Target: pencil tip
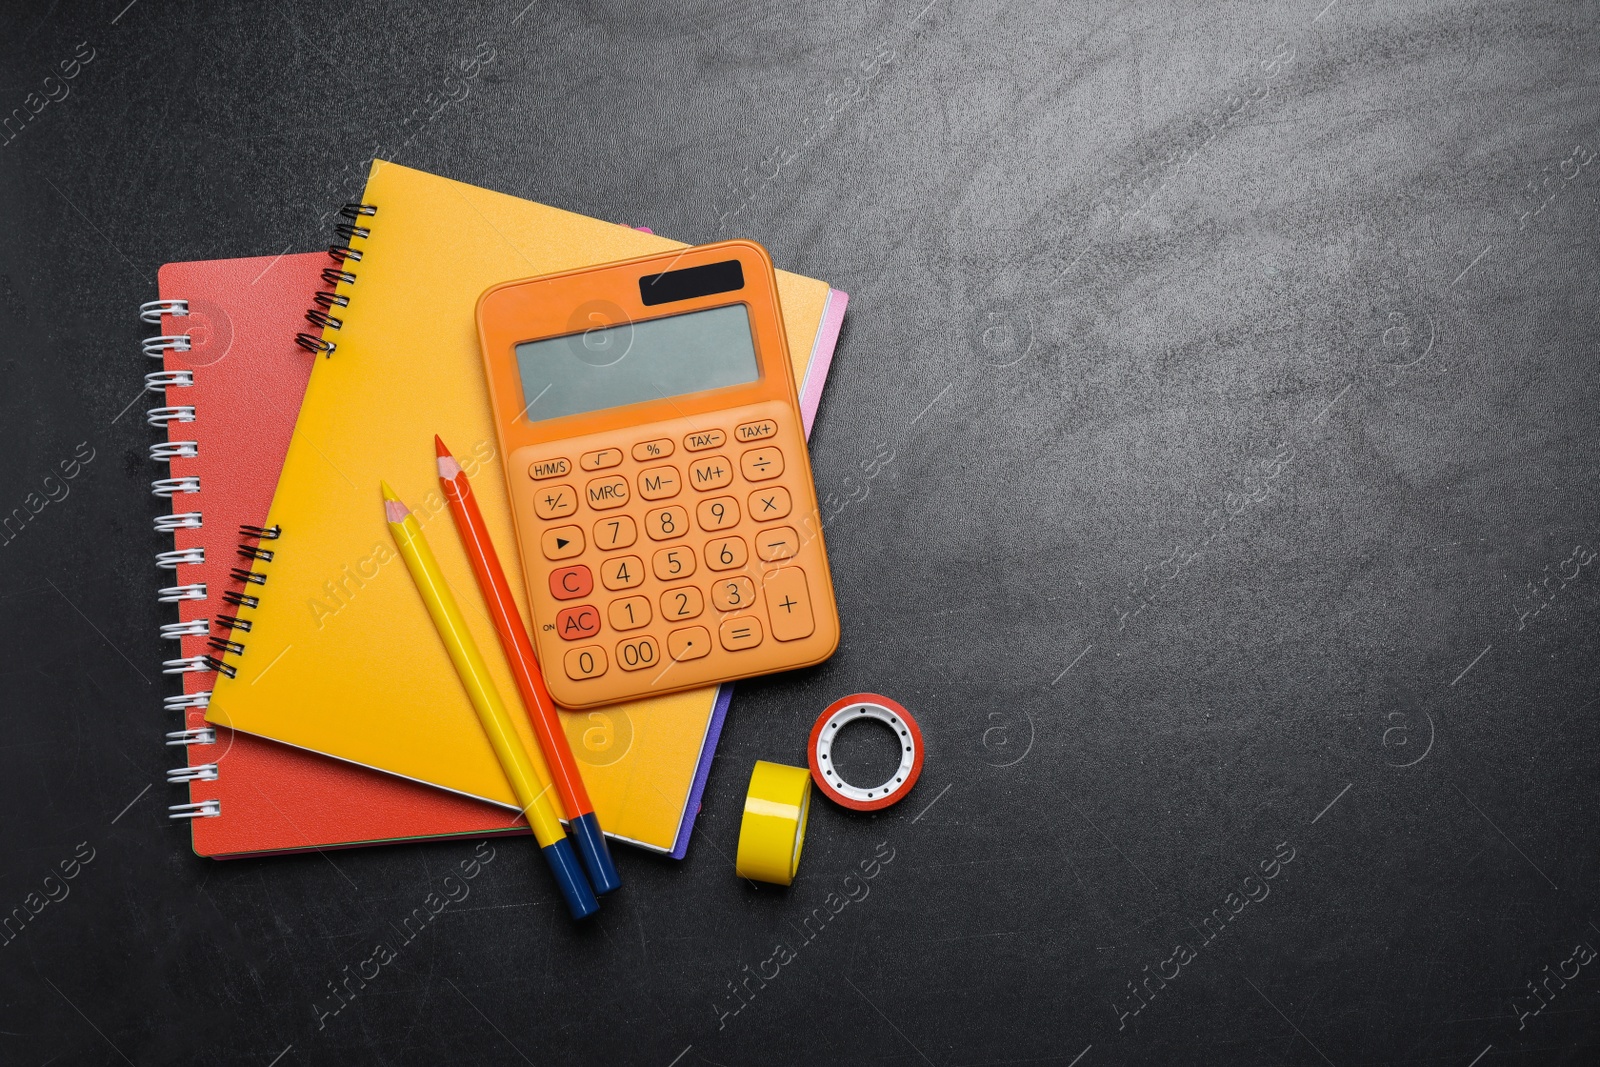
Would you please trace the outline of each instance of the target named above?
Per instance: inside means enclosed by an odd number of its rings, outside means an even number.
[[[440,437],[436,434],[434,438],[436,449],[436,457],[446,457],[452,455]]]
[[[447,453],[440,456],[436,461],[438,473],[441,478],[447,480],[453,479],[457,474],[461,473],[462,469],[454,457]]]
[[[385,501],[394,501],[398,502],[398,496],[391,486],[385,481],[380,481],[380,486],[382,495]]]
[[[410,511],[404,503],[396,499],[387,499],[384,505],[387,522],[395,523],[402,522],[410,515]]]

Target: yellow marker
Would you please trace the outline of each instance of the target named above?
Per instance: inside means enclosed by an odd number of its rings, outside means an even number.
[[[808,767],[794,767],[758,760],[753,768],[743,812],[736,856],[736,872],[742,877],[786,886],[791,884],[798,868],[809,809],[811,778]]]
[[[386,518],[395,541],[508,780],[575,918],[582,918],[599,910],[597,901],[547,795],[548,787],[542,786],[517,735],[510,714],[493,683],[490,673],[417,521],[387,483],[382,483]]]

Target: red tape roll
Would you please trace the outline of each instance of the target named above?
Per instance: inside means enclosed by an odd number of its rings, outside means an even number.
[[[819,789],[833,801],[852,810],[877,811],[895,804],[909,792],[919,777],[923,762],[924,748],[919,726],[903,706],[883,695],[860,693],[845,697],[827,706],[811,731],[808,758],[812,779]],[[890,727],[900,743],[901,761],[889,779],[878,785],[862,787],[845,782],[833,766],[832,748],[835,737],[846,724],[862,719],[875,719]]]

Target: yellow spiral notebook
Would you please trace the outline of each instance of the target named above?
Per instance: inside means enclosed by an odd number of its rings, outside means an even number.
[[[301,335],[304,346],[328,351],[313,371],[268,519],[278,538],[262,542],[239,614],[250,630],[232,635],[244,651],[227,651],[207,715],[209,721],[516,809],[516,801],[384,524],[378,484],[386,478],[419,517],[486,653],[501,694],[514,703],[518,694],[439,490],[432,435],[440,434],[466,468],[526,620],[528,615],[476,334],[474,311],[479,294],[495,283],[683,247],[676,241],[374,160],[360,209],[348,208],[322,294],[307,294],[310,317],[322,330]],[[717,688],[709,688],[562,716],[602,826],[618,840],[681,856],[720,717]],[[779,271],[778,284],[798,382],[824,344],[823,375],[845,298],[819,281]],[[549,778],[526,715],[517,716],[522,739],[546,782]]]

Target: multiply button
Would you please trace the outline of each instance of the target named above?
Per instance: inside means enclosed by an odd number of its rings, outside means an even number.
[[[731,464],[726,457],[716,456],[692,465],[690,469],[691,486],[698,491],[708,491],[726,486],[731,482],[733,473]]]
[[[741,442],[755,441],[771,437],[776,434],[776,424],[771,420],[762,420],[740,425],[735,429],[735,438]]]
[[[568,641],[591,637],[600,630],[600,617],[597,609],[590,605],[580,605],[567,608],[558,613],[555,623],[559,637]]]
[[[565,668],[568,676],[574,680],[582,680],[599,676],[605,673],[608,664],[605,652],[600,646],[585,646],[569,650],[564,657]]]
[[[709,632],[703,626],[690,626],[671,631],[668,635],[668,653],[673,661],[683,661],[701,658],[709,653],[711,645]]]
[[[672,440],[663,438],[655,440],[642,442],[634,445],[632,449],[632,455],[635,460],[641,462],[647,462],[651,460],[665,458],[673,453],[675,446]]]
[[[535,461],[529,466],[529,475],[532,479],[540,480],[567,475],[571,469],[569,461],[564,458],[554,458],[545,460]]]
[[[804,572],[797,568],[782,568],[766,577],[763,588],[773,635],[777,641],[791,641],[810,636],[815,628]]]
[[[726,442],[726,434],[720,429],[691,433],[684,438],[684,445],[688,451],[702,451],[707,449],[719,447]]]
[[[747,481],[762,481],[776,478],[783,473],[784,463],[781,451],[775,447],[770,446],[745,451],[741,457],[741,468]]]
[[[719,627],[719,636],[722,646],[729,651],[737,651],[752,648],[760,644],[763,638],[761,626],[757,619],[750,617],[737,617],[724,620]]]
[[[625,505],[629,498],[628,480],[618,474],[592,480],[586,486],[587,501],[590,507],[596,510],[606,510]]]
[[[549,576],[549,587],[553,597],[558,600],[566,600],[577,599],[588,595],[593,590],[593,575],[589,568],[583,565],[574,565],[553,570]]]
[[[748,499],[750,513],[757,522],[780,519],[787,516],[791,509],[791,499],[788,490],[780,485],[758,490],[750,495]]]
[[[621,450],[616,448],[608,448],[586,453],[580,457],[580,466],[587,471],[606,469],[619,465],[623,459],[623,454]]]
[[[571,485],[562,484],[541,488],[535,493],[534,504],[537,516],[542,519],[553,519],[571,515],[577,508],[577,493]]]
[[[569,558],[582,554],[584,547],[583,531],[577,526],[569,525],[546,530],[541,534],[541,549],[546,558],[553,560]]]
[[[764,561],[770,562],[792,558],[799,552],[799,536],[793,527],[784,526],[765,529],[758,533],[755,540],[758,555]]]
[[[677,495],[681,489],[681,482],[678,470],[671,465],[649,468],[639,473],[638,478],[640,495],[649,500],[666,499]]]

